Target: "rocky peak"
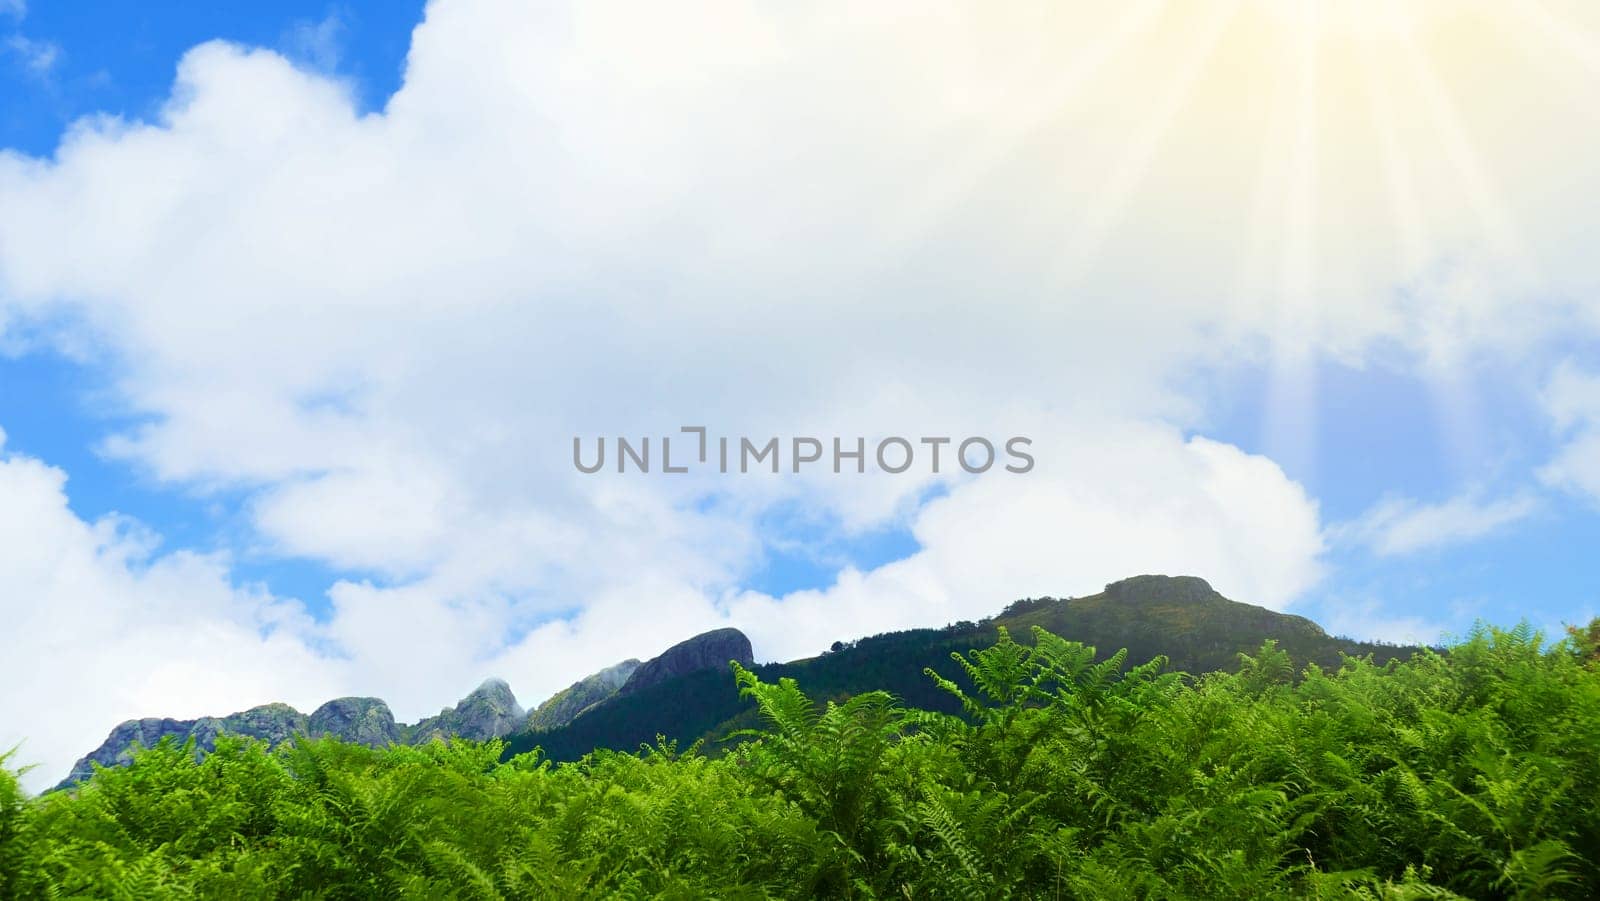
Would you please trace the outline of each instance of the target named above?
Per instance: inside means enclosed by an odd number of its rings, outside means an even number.
[[[509,686],[503,679],[491,678],[459,702],[455,707],[442,710],[439,715],[422,720],[412,728],[412,742],[419,742],[455,736],[481,741],[502,737],[518,728],[527,716]]]
[[[524,712],[520,704],[506,681],[499,678],[491,678],[486,680],[457,705],[456,709],[460,711],[464,708],[476,706],[486,706],[506,713],[514,717],[520,717]]]
[[[1200,603],[1223,598],[1204,579],[1193,576],[1141,575],[1108,584],[1104,593],[1113,600],[1129,602]]]
[[[638,667],[620,690],[621,694],[633,693],[676,677],[701,670],[726,667],[730,661],[736,661],[745,666],[753,665],[753,652],[749,639],[739,630],[732,628],[722,628],[703,633],[673,646],[663,653]]]
[[[128,764],[136,747],[150,747],[169,737],[180,743],[194,740],[196,755],[203,755],[214,749],[216,738],[224,732],[260,738],[275,745],[295,734],[307,731],[307,717],[286,704],[272,703],[223,717],[202,717],[191,721],[166,718],[148,718],[126,721],[116,726],[100,746],[76,762],[62,786],[78,782],[92,775],[94,763],[108,767]]]
[[[112,767],[129,763],[136,747],[151,747],[168,736],[181,743],[192,740],[197,757],[214,751],[217,737],[225,733],[257,738],[275,747],[299,734],[313,738],[330,737],[371,747],[423,742],[438,737],[459,736],[479,741],[502,737],[518,729],[527,718],[506,681],[491,678],[453,707],[410,727],[397,723],[388,705],[381,699],[369,697],[343,697],[325,703],[308,716],[283,703],[266,704],[224,717],[204,717],[193,720],[151,718],[127,721],[117,726],[97,749],[77,762],[61,788],[90,777],[95,763]],[[621,678],[611,676],[620,685]]]
[[[350,742],[377,747],[399,742],[400,733],[390,708],[382,699],[367,697],[346,697],[327,702],[313,712],[308,719],[306,731],[311,737],[333,736]]]

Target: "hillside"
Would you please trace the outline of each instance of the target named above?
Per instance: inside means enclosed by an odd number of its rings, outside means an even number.
[[[296,736],[329,737],[368,747],[427,743],[435,738],[462,737],[484,742],[523,728],[528,718],[505,681],[491,678],[453,707],[411,725],[397,723],[386,701],[369,697],[344,697],[329,701],[307,715],[284,703],[267,704],[227,716],[192,719],[148,718],[126,721],[115,727],[101,745],[77,761],[57,789],[69,787],[91,777],[95,765],[108,767],[128,764],[138,748],[148,748],[169,737],[180,744],[193,740],[196,754],[203,757],[214,749],[220,736],[231,735],[260,739],[275,747]]]
[[[759,736],[725,753],[605,753],[554,766],[532,754],[502,762],[495,743],[457,742],[376,748],[327,738],[277,748],[223,737],[203,760],[169,743],[136,753],[129,766],[100,769],[78,791],[26,799],[0,753],[0,898],[920,898],[1117,898],[1588,899],[1600,896],[1600,674],[1595,623],[1551,644],[1526,624],[1507,632],[1484,626],[1450,648],[1381,667],[1359,659],[1334,671],[1293,671],[1285,653],[1267,643],[1240,661],[1239,671],[1186,680],[1156,660],[1096,664],[1085,646],[1034,628],[1025,647],[1004,636],[967,658],[963,676],[942,687],[963,702],[963,717],[901,706],[879,691],[821,709],[792,683],[767,684],[742,666],[729,672],[760,715]]]
[[[839,700],[876,689],[885,689],[911,707],[954,713],[957,704],[923,673],[929,667],[949,678],[955,669],[949,655],[990,645],[1002,625],[1023,642],[1036,626],[1109,653],[1127,647],[1133,660],[1165,655],[1175,670],[1202,672],[1234,668],[1238,653],[1252,651],[1270,637],[1297,662],[1337,666],[1341,654],[1372,655],[1380,662],[1415,650],[1333,638],[1308,619],[1229,600],[1196,577],[1139,576],[1114,583],[1097,595],[1073,599],[1025,599],[984,621],[883,634],[836,644],[834,650],[817,657],[755,666],[750,641],[736,629],[720,629],[688,638],[646,662],[630,660],[607,667],[549,698],[531,713],[525,713],[505,681],[491,679],[456,705],[413,725],[397,723],[387,705],[378,698],[339,698],[307,715],[278,703],[222,717],[129,720],[115,728],[102,745],[78,761],[61,787],[87,779],[94,763],[111,767],[129,762],[136,747],[149,747],[169,736],[181,743],[193,739],[198,755],[210,753],[222,733],[260,738],[275,746],[294,736],[333,737],[370,747],[423,744],[436,738],[506,739],[508,756],[539,747],[550,760],[575,760],[598,748],[632,751],[661,737],[685,744],[706,738],[714,750],[728,733],[756,724],[753,706],[741,700],[726,663],[734,659],[769,682],[791,677],[815,699]]]
[[[556,693],[528,715],[526,725],[527,729],[549,729],[564,725],[591,707],[614,695],[629,679],[641,664],[638,659],[630,659],[601,670]]]
[[[1195,673],[1236,668],[1238,653],[1255,651],[1269,637],[1299,665],[1314,662],[1334,668],[1343,654],[1372,655],[1377,662],[1408,656],[1417,649],[1361,642],[1330,636],[1312,620],[1226,599],[1199,577],[1146,575],[1115,582],[1099,594],[1075,599],[1040,598],[1016,601],[997,616],[981,622],[882,634],[839,645],[823,656],[753,667],[764,682],[791,677],[814,699],[841,699],[875,689],[885,689],[912,707],[955,713],[955,703],[924,674],[925,667],[950,677],[955,667],[949,655],[991,645],[1001,625],[1019,641],[1027,641],[1033,626],[1097,648],[1105,655],[1126,647],[1134,661],[1165,655],[1174,669]],[[574,760],[597,748],[632,750],[663,737],[685,744],[703,738],[713,742],[756,721],[751,704],[742,700],[728,670],[721,667],[689,673],[636,692],[617,695],[592,706],[568,724],[554,729],[521,731],[508,737],[508,756],[538,747],[552,760]]]

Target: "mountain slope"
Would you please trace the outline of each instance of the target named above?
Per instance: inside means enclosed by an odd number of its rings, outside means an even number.
[[[814,699],[838,699],[882,687],[912,706],[955,712],[954,703],[922,672],[927,667],[950,677],[956,667],[949,655],[992,644],[997,626],[1005,626],[1019,642],[1031,641],[1030,627],[1038,625],[1058,635],[1093,646],[1106,655],[1126,646],[1134,662],[1165,654],[1172,668],[1196,673],[1234,668],[1237,653],[1255,651],[1265,639],[1274,639],[1300,666],[1312,662],[1334,668],[1343,654],[1372,655],[1380,662],[1417,650],[1332,637],[1308,619],[1226,599],[1197,577],[1139,576],[1108,585],[1102,593],[1077,599],[1042,598],[1018,601],[986,621],[878,635],[839,645],[822,656],[753,668],[764,682],[790,676]],[[594,706],[563,727],[509,735],[508,755],[540,747],[546,756],[556,761],[576,759],[597,748],[633,750],[660,737],[687,743],[702,738],[719,739],[734,729],[754,724],[749,705],[741,700],[726,665],[683,675],[634,692],[620,694]]]
[[[529,729],[546,730],[565,725],[589,708],[605,700],[618,692],[641,664],[638,659],[630,659],[601,670],[558,692],[529,714],[525,727]]]
[[[749,639],[737,629],[723,628],[703,633],[675,645],[656,657],[639,666],[618,692],[622,695],[636,694],[679,677],[703,670],[712,669],[723,670],[730,661],[737,661],[743,665],[753,665],[753,651]]]
[[[151,747],[168,736],[181,743],[194,739],[196,752],[203,755],[214,749],[218,734],[227,733],[261,739],[275,746],[294,736],[331,737],[374,748],[394,744],[418,744],[440,737],[460,736],[482,741],[497,738],[524,727],[525,717],[505,681],[489,680],[455,706],[411,726],[397,723],[388,705],[381,699],[366,697],[337,698],[320,706],[308,716],[283,703],[268,704],[223,717],[204,717],[193,720],[154,718],[127,721],[116,727],[99,747],[75,763],[69,775],[56,788],[68,787],[91,776],[94,764],[120,767],[130,761],[135,747]]]
[[[646,663],[631,659],[606,668],[557,693],[531,713],[524,712],[506,681],[491,678],[456,705],[410,726],[397,723],[385,701],[375,698],[346,697],[329,701],[308,716],[285,704],[269,704],[224,717],[204,717],[194,720],[155,718],[127,721],[116,727],[102,744],[79,761],[58,788],[70,786],[91,776],[94,764],[117,767],[130,761],[137,747],[151,747],[168,736],[181,743],[193,739],[198,756],[210,753],[222,733],[258,738],[276,746],[294,736],[331,737],[370,747],[419,743],[455,737],[484,741],[531,729],[561,728],[585,711],[616,695],[646,690],[707,668],[722,674],[730,658],[749,665],[753,660],[749,639],[736,629],[718,629],[686,639]]]
[[[526,715],[506,682],[499,679],[490,679],[452,708],[443,710],[437,716],[426,718],[410,728],[406,739],[414,745],[436,738],[462,737],[482,741],[503,736],[524,726]]]
[[[1135,662],[1166,654],[1175,669],[1199,672],[1233,668],[1238,652],[1256,650],[1264,639],[1273,639],[1299,664],[1337,665],[1341,654],[1374,655],[1380,662],[1415,650],[1331,637],[1310,620],[1228,600],[1195,577],[1139,576],[1111,584],[1099,595],[1065,600],[1049,598],[1021,600],[983,622],[891,633],[835,644],[835,650],[817,657],[754,667],[750,641],[737,629],[719,629],[685,640],[645,663],[630,660],[608,667],[556,694],[530,714],[524,713],[505,681],[489,680],[455,706],[412,725],[397,724],[388,706],[377,698],[340,698],[324,704],[308,716],[284,704],[269,704],[221,718],[129,720],[115,728],[101,746],[77,762],[63,787],[88,777],[95,762],[107,767],[127,763],[135,745],[150,746],[169,736],[181,742],[193,739],[198,753],[208,753],[223,732],[261,738],[274,746],[295,735],[330,736],[371,747],[419,743],[455,735],[479,741],[506,737],[509,755],[539,747],[552,760],[574,760],[598,748],[630,750],[662,738],[684,742],[722,738],[734,729],[755,724],[752,709],[739,696],[727,666],[730,659],[754,669],[765,682],[793,677],[812,698],[829,701],[882,687],[911,706],[955,712],[954,702],[924,675],[925,667],[953,676],[951,655],[991,644],[998,626],[1005,626],[1018,641],[1030,641],[1032,625],[1110,653],[1125,646]]]

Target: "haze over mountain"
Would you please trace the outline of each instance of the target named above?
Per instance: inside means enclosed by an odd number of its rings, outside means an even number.
[[[594,705],[615,694],[629,679],[640,666],[640,660],[629,659],[586,677],[554,695],[529,714],[526,725],[530,728],[546,729],[563,725]]]
[[[714,743],[749,723],[750,714],[727,669],[730,660],[754,669],[764,681],[792,677],[815,699],[837,699],[882,687],[919,708],[954,710],[949,696],[937,690],[923,670],[950,671],[950,655],[989,644],[1000,626],[1025,642],[1032,625],[1095,647],[1104,654],[1128,647],[1132,661],[1167,655],[1172,669],[1201,672],[1231,668],[1237,656],[1272,638],[1299,663],[1336,667],[1344,654],[1388,659],[1416,649],[1335,638],[1308,619],[1226,599],[1199,577],[1146,575],[1111,583],[1100,594],[1074,599],[1023,599],[986,620],[839,641],[828,654],[784,663],[756,664],[749,639],[737,629],[716,629],[680,642],[649,661],[628,660],[604,668],[550,697],[532,712],[524,712],[507,682],[492,678],[453,707],[412,725],[397,724],[387,704],[376,698],[340,698],[322,705],[308,716],[284,704],[268,704],[228,716],[185,720],[147,718],[119,724],[101,746],[77,762],[63,786],[91,775],[93,764],[112,766],[127,763],[135,746],[149,746],[165,738],[194,742],[197,754],[209,751],[223,732],[255,737],[275,745],[297,736],[332,737],[364,745],[414,744],[457,736],[473,740],[506,739],[508,755],[539,748],[552,760],[572,760],[598,748],[630,750],[662,738],[684,742],[705,739]]]

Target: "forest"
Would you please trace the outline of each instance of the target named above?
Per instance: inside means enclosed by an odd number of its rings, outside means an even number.
[[[0,763],[0,898],[1394,898],[1600,898],[1600,622],[1551,642],[1526,625],[1506,631],[1485,626],[1449,646],[1379,663],[1369,656],[1301,667],[1271,640],[1224,672],[1178,673],[1162,657],[1136,662],[1034,628],[1018,642],[1002,625],[986,647],[960,651],[923,677],[954,701],[953,711],[917,709],[880,690],[817,704],[791,677],[769,682],[735,664],[730,675],[760,725],[686,748],[668,740],[554,763],[538,749],[505,757],[503,744],[456,741],[376,749],[329,740],[294,741],[271,750],[258,741],[225,738],[201,760],[187,747],[164,742],[72,789],[29,798]]]

